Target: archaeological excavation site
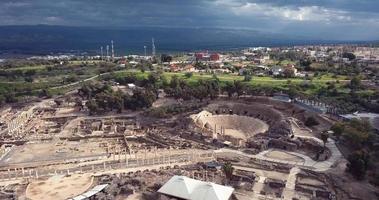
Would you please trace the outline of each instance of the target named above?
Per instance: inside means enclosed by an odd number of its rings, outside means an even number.
[[[164,102],[150,108],[137,111],[129,110],[91,115],[83,100],[76,93],[61,96],[55,99],[44,99],[37,103],[5,107],[1,109],[0,122],[1,151],[0,164],[0,199],[31,199],[35,200],[50,199],[159,199],[205,199],[247,199],[351,199],[358,195],[371,196],[369,189],[363,190],[355,194],[345,188],[350,184],[344,174],[345,159],[340,151],[334,138],[330,137],[323,140],[321,135],[329,132],[333,122],[328,116],[310,111],[293,103],[279,101],[269,97],[257,97],[249,96],[237,98],[220,97],[213,100],[202,101],[192,100],[185,103],[168,97],[160,97],[158,101]],[[170,107],[180,110],[163,116],[153,114],[166,109]],[[310,118],[317,120],[317,124],[312,126],[305,125]]]

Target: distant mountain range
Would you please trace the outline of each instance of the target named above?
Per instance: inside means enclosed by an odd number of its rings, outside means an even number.
[[[22,54],[35,55],[55,53],[80,52],[98,53],[102,45],[105,52],[105,46],[110,45],[110,41],[114,39],[115,45],[116,53],[120,54],[133,53],[139,53],[143,52],[143,46],[146,45],[149,53],[151,52],[151,38],[154,37],[156,42],[157,52],[189,51],[198,50],[230,50],[236,48],[255,46],[287,46],[307,44],[316,44],[339,43],[344,41],[332,41],[318,40],[295,36],[263,33],[258,31],[208,28],[162,28],[144,27],[122,28],[82,27],[53,26],[43,25],[35,25],[31,26],[0,26],[0,53],[4,55],[7,54]]]

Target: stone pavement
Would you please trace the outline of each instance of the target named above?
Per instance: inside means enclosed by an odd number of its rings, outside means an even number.
[[[296,191],[295,190],[297,175],[300,171],[300,168],[296,167],[293,167],[290,171],[285,187],[282,194],[283,199],[288,200],[292,200],[294,196]]]

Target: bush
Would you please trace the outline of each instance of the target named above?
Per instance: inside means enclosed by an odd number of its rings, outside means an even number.
[[[305,125],[309,127],[315,126],[320,124],[319,123],[313,116],[309,117],[308,117],[305,122]]]
[[[186,78],[190,78],[194,75],[193,74],[192,72],[189,72],[185,73],[185,75]]]

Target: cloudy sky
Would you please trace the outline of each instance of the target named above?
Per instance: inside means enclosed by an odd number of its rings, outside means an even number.
[[[268,32],[313,37],[323,39],[379,40],[379,0],[0,0],[0,25],[30,25],[39,24],[81,26],[98,26],[117,27],[140,26],[178,27],[211,27],[241,29],[250,29]]]

